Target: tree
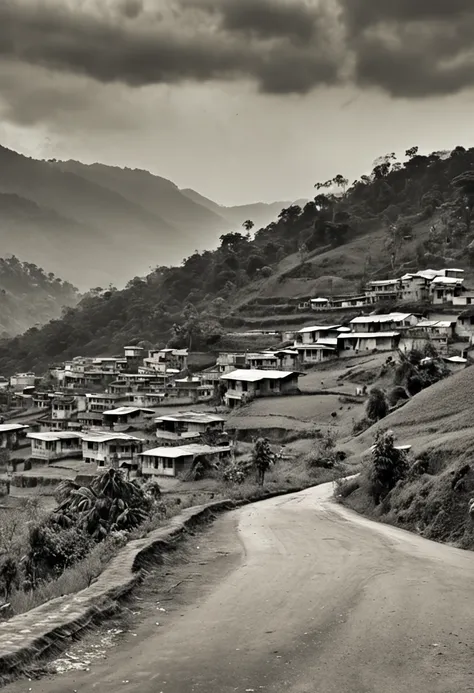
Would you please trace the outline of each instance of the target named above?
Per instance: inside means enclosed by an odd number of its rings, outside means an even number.
[[[136,484],[126,479],[122,471],[111,468],[94,478],[89,487],[80,487],[75,484],[62,485],[58,490],[58,495],[65,497],[56,510],[56,515],[64,517],[75,524],[97,541],[104,539],[110,531],[119,530],[127,531],[134,528],[146,519],[152,505],[152,499]]]
[[[14,586],[18,584],[19,572],[18,564],[12,556],[6,555],[0,559],[0,586],[3,587],[5,601],[8,599]]]
[[[249,220],[244,221],[242,225],[244,229],[248,232],[250,232],[254,226],[254,222],[252,220],[248,219]]]
[[[341,174],[339,174],[334,177],[333,182],[337,187],[342,188],[343,194],[345,194],[349,182],[350,181]]]
[[[370,392],[366,407],[366,414],[368,419],[372,421],[378,421],[383,418],[388,414],[388,403],[384,392],[378,388],[373,388]]]
[[[369,479],[371,486],[371,494],[376,504],[377,504],[391,491],[400,480],[406,478],[409,468],[405,453],[394,446],[394,435],[389,431],[377,433],[372,451],[372,459],[369,471]]]
[[[274,455],[271,449],[268,439],[264,438],[258,438],[255,444],[253,454],[253,460],[257,475],[257,483],[262,486],[264,483],[265,474],[274,462]]]
[[[415,157],[418,154],[419,148],[418,146],[414,146],[406,150],[405,155],[407,158],[411,159]]]

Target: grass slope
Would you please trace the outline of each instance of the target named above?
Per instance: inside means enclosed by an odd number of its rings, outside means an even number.
[[[474,422],[470,414],[474,404],[474,368],[470,367],[424,390],[399,409],[352,441],[349,446],[362,462],[362,471],[359,481],[347,482],[342,489],[342,502],[357,511],[375,519],[397,525],[418,533],[430,539],[451,543],[462,548],[474,549],[474,522],[469,513],[469,501],[474,495],[474,469],[471,465],[472,459],[472,442],[474,438]],[[370,494],[368,475],[370,460],[369,449],[378,430],[388,428],[394,431],[396,443],[413,445],[411,460],[423,460],[425,468],[412,467],[407,479],[397,485],[379,505],[375,506]]]

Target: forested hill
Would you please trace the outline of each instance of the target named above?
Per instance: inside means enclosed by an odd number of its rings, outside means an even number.
[[[242,232],[222,234],[218,250],[193,253],[178,267],[159,267],[144,279],[135,278],[122,290],[96,291],[85,296],[76,308],[67,310],[63,317],[39,329],[33,328],[20,337],[0,342],[0,373],[6,375],[17,369],[34,368],[39,372],[50,364],[78,354],[102,354],[118,352],[125,343],[144,341],[153,343],[191,344],[196,348],[218,343],[222,324],[229,324],[229,317],[251,297],[285,291],[292,298],[302,295],[305,278],[316,279],[328,274],[328,257],[332,257],[337,277],[349,278],[355,285],[374,275],[381,278],[410,264],[420,267],[442,265],[451,261],[462,267],[471,261],[474,244],[474,150],[458,147],[451,152],[436,152],[424,157],[414,148],[407,151],[405,161],[397,161],[392,153],[377,160],[371,172],[350,184],[342,175],[315,185],[316,198],[303,206],[293,205],[282,210],[275,221],[255,232],[250,221]],[[358,238],[365,254],[355,262],[352,250]],[[287,283],[288,276],[298,278]]]
[[[21,261],[14,256],[0,260],[0,334],[3,338],[15,335],[35,326],[40,326],[48,322],[52,319],[60,317],[63,306],[70,307],[76,305],[80,297],[75,287],[71,284],[58,278],[52,273],[46,274],[44,270],[31,263]]]

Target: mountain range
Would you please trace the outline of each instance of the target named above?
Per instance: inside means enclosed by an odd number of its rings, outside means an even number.
[[[240,229],[245,220],[252,219],[256,228],[269,224],[289,202],[259,203],[234,207],[224,207],[192,190],[181,190],[171,181],[143,170],[109,166],[98,163],[87,165],[77,161],[37,160],[0,146],[0,235],[1,255],[12,254],[42,267],[63,277],[83,290],[97,286],[122,285],[133,276],[144,276],[154,267],[179,264],[191,251],[217,247],[220,235]]]

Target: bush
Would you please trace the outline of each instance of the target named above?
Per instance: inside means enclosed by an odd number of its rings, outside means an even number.
[[[404,452],[395,448],[393,435],[389,432],[378,432],[376,436],[375,443],[372,454],[372,461],[369,470],[370,490],[373,500],[377,504],[394,488],[399,481],[406,478],[409,470],[409,466]]]
[[[378,388],[373,388],[370,392],[366,407],[366,414],[368,419],[374,422],[378,421],[388,415],[389,408],[387,400],[384,392]]]
[[[363,417],[363,418],[358,420],[354,422],[352,431],[353,435],[358,435],[363,432],[369,428],[373,425],[373,421],[370,421],[367,417]]]

